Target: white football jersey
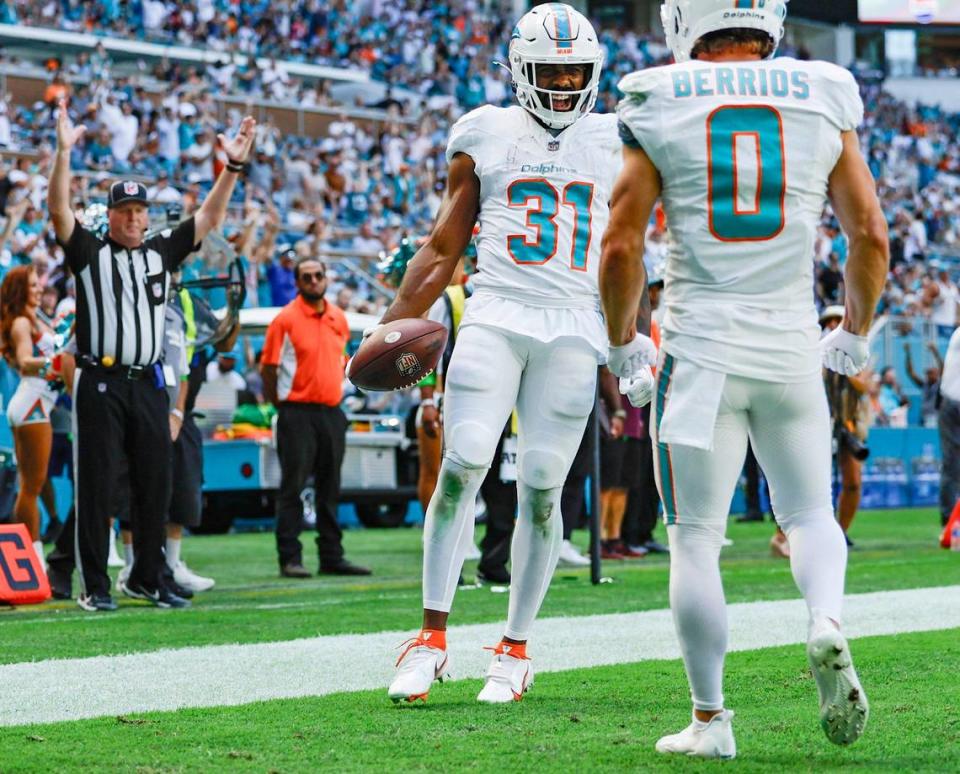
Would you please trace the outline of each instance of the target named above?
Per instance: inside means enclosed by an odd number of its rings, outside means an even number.
[[[461,117],[452,128],[446,153],[449,162],[457,152],[471,156],[480,185],[479,235],[476,240],[479,272],[474,279],[475,294],[468,303],[464,324],[476,323],[478,313],[495,297],[545,309],[582,310],[590,315],[589,332],[582,333],[605,349],[603,326],[599,316],[598,275],[602,236],[609,220],[609,202],[614,181],[623,162],[616,115],[589,114],[555,136],[518,105],[505,108],[484,106]],[[560,335],[576,334],[576,330],[538,330],[553,325],[556,315],[548,315],[551,319],[540,325],[528,319],[529,334],[546,341]],[[495,304],[484,313],[494,325],[504,309]],[[513,327],[513,320],[499,320],[500,326]]]
[[[618,108],[624,142],[642,147],[661,174],[663,202],[672,242],[665,273],[663,347],[670,354],[722,372],[771,381],[801,381],[819,372],[819,328],[814,302],[814,240],[827,196],[828,179],[842,151],[841,132],[854,130],[864,118],[857,83],[848,71],[828,63],[779,58],[773,60],[717,63],[694,61],[633,73],[619,83],[625,97]]]

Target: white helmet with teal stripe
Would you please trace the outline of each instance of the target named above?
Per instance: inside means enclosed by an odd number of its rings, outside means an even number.
[[[696,42],[706,35],[715,32],[733,29],[755,29],[767,33],[773,41],[775,49],[783,37],[788,0],[666,0],[661,7],[661,17],[666,36],[666,40],[677,62],[688,61]]]
[[[590,112],[596,101],[603,55],[594,29],[586,17],[569,5],[561,3],[546,3],[535,7],[522,17],[514,28],[509,47],[509,61],[514,87],[520,104],[552,129],[563,129]],[[556,91],[538,88],[536,75],[538,65],[579,64],[586,68],[583,90],[575,91]],[[561,98],[565,101],[572,97],[574,101],[571,109],[559,110],[554,108],[554,98]]]

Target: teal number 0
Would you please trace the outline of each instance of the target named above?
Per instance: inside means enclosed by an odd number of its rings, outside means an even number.
[[[516,263],[523,265],[544,265],[556,255],[559,239],[557,219],[561,203],[572,208],[574,212],[573,232],[571,242],[570,266],[573,270],[586,271],[590,245],[592,238],[592,207],[594,188],[593,183],[573,182],[566,185],[561,195],[553,184],[543,178],[514,180],[507,188],[508,206],[526,209],[526,225],[534,234],[512,234],[507,237],[507,250]]]
[[[779,235],[785,226],[786,162],[782,119],[778,111],[768,106],[727,106],[716,109],[707,119],[708,205],[710,232],[720,241],[767,241]],[[741,209],[739,200],[738,182],[737,137],[752,136],[756,147],[758,171],[757,189],[752,206]]]

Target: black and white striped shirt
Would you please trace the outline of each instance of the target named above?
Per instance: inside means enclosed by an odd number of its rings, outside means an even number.
[[[170,275],[194,249],[194,219],[184,220],[174,231],[168,230],[145,241],[137,248],[129,249],[110,239],[101,240],[77,223],[69,241],[64,247],[66,262],[75,276],[77,301],[76,340],[78,353],[111,358],[116,365],[145,366],[158,362],[162,352],[166,304]]]

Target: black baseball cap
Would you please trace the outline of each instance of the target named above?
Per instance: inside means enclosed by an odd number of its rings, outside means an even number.
[[[108,208],[113,208],[129,202],[135,202],[144,204],[148,203],[146,188],[140,183],[133,181],[120,181],[111,186],[108,197]]]

